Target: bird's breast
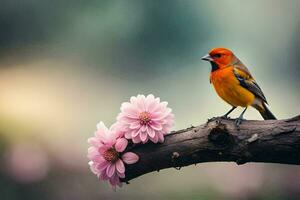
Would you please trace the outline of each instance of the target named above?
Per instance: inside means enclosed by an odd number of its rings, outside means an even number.
[[[223,69],[217,70],[211,73],[210,79],[217,93],[222,99],[228,103],[233,106],[240,106],[245,107],[251,105],[255,98],[253,94],[249,91],[240,85],[239,81],[238,81],[233,72],[233,67],[228,67]]]

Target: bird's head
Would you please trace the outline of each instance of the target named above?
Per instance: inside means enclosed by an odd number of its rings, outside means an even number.
[[[218,48],[213,48],[208,54],[203,57],[202,56],[202,60],[209,61],[212,65],[212,71],[219,69],[225,68],[226,67],[237,62],[237,59],[231,50],[224,48],[220,48],[220,47]]]

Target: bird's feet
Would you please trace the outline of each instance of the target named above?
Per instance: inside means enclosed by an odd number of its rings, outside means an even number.
[[[240,117],[236,119],[235,120],[235,124],[238,128],[239,126],[245,119]]]

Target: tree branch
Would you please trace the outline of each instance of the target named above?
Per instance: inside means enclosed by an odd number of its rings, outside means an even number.
[[[149,143],[141,145],[132,145],[128,147],[127,151],[132,151],[139,155],[140,159],[136,164],[126,166],[126,178],[122,179],[123,182],[126,182],[137,177],[150,172],[173,167],[177,168],[203,162],[226,161],[236,162],[238,164],[243,164],[247,162],[260,162],[271,163],[294,164],[300,164],[300,115],[294,118],[283,120],[251,121],[245,121],[237,128],[234,123],[234,120],[217,118],[210,120],[205,124],[195,127],[191,127],[186,129],[173,132],[165,136],[165,141],[161,144],[157,144]]]

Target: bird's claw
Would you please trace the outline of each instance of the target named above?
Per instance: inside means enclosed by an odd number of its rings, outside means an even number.
[[[238,118],[235,120],[235,124],[238,128],[239,126],[242,122],[242,121],[246,120],[242,118]]]

